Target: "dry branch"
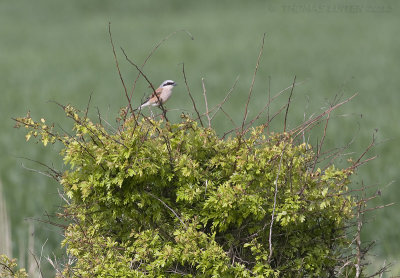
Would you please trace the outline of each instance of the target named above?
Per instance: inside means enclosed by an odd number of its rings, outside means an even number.
[[[121,46],[121,49],[127,61],[137,69],[139,73],[143,76],[148,83],[154,93],[156,90],[153,85],[148,78],[139,67],[139,66],[130,59],[127,55],[123,48]],[[162,102],[157,94],[154,95],[157,97],[158,104],[159,102],[160,104],[159,108],[160,107],[162,111],[164,119],[167,121],[168,121],[168,119],[166,115],[166,110],[163,105]]]
[[[290,131],[294,138],[301,134],[305,131],[307,130],[314,125],[314,124],[319,122],[323,117],[339,107],[350,101],[356,96],[357,96],[357,93],[339,103],[331,107],[320,114],[314,117],[297,127],[291,130]]]
[[[204,125],[201,118],[200,114],[198,110],[195,102],[191,93],[187,80],[186,76],[184,63],[182,63],[182,69],[184,80],[187,90],[188,93],[193,105],[195,111],[197,115],[199,120],[202,127],[204,127]]]
[[[133,109],[131,104],[131,100],[129,96],[128,97],[128,92],[123,78],[120,70],[118,60],[116,54],[114,45],[111,32],[111,22],[109,22],[109,28],[108,28],[110,40],[112,47],[114,58],[118,72],[121,82],[123,86],[126,98],[128,102],[128,106],[133,116],[134,116]]]
[[[286,132],[287,119],[289,107],[290,107],[291,100],[294,88],[296,79],[296,76],[295,76],[293,81],[290,94],[288,100],[287,104],[286,109],[284,120],[284,128],[283,132]]]
[[[211,128],[211,119],[209,114],[208,103],[207,99],[206,90],[204,82],[204,78],[202,78],[202,83],[203,93],[206,109],[206,114],[208,121],[208,127]]]
[[[158,42],[145,59],[143,63],[140,67],[140,68],[142,71],[147,62],[152,56],[159,47],[172,36],[179,32],[184,32],[189,36],[191,40],[194,40],[194,38],[191,33],[186,30],[182,29],[183,30],[178,30],[171,33]],[[140,70],[137,76],[134,81],[131,92],[130,99],[132,99],[136,84],[141,74]]]
[[[243,135],[245,123],[247,118],[248,112],[248,105],[250,101],[257,73],[259,65],[263,51],[265,39],[266,34],[264,33],[263,35],[262,42],[256,65],[252,80],[252,82],[249,91],[247,101],[245,106],[245,110],[244,117],[242,121],[242,125],[241,130],[242,135]]]
[[[236,86],[237,83],[239,79],[239,76],[238,76],[235,81],[233,85],[228,92],[222,101],[211,109],[210,112],[214,110],[216,110],[212,116],[211,115],[211,120],[213,119],[220,109],[222,109],[223,104],[225,104],[225,103],[233,91]]]

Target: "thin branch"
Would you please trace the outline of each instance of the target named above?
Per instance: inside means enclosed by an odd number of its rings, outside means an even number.
[[[41,278],[43,278],[43,274],[41,270],[40,265],[35,255],[32,250],[29,250],[30,254],[32,255],[34,259],[39,272]]]
[[[361,231],[363,223],[362,218],[361,210],[363,205],[365,204],[364,202],[360,202],[360,203],[357,210],[357,231],[355,241],[356,239],[356,248],[357,252],[356,257],[357,263],[355,264],[356,272],[355,276],[356,278],[360,277],[361,273],[361,262],[364,255],[361,248]]]
[[[210,129],[211,125],[211,119],[209,115],[208,103],[207,101],[206,90],[204,82],[204,78],[202,78],[202,84],[203,92],[206,108],[206,114],[208,121],[208,126]]]
[[[284,128],[283,132],[286,132],[287,117],[289,108],[290,107],[291,99],[293,92],[295,84],[296,78],[296,77],[295,75],[293,82],[290,94],[288,100],[287,106],[286,109],[284,121]]]
[[[394,205],[396,203],[392,202],[394,203],[385,204],[387,205],[376,206],[376,207],[363,210],[360,212],[363,214],[366,212],[370,211],[384,208],[390,206]]]
[[[287,104],[283,105],[278,109],[278,111],[273,114],[268,121],[269,122],[264,123],[263,125],[264,127],[269,126],[269,125],[275,117],[277,117],[283,110],[287,105]],[[250,124],[253,122],[249,123]],[[250,125],[249,126],[250,128]]]
[[[366,162],[367,161],[371,160],[377,157],[375,156],[360,163],[361,160],[365,155],[375,144],[375,134],[372,135],[372,140],[368,147],[365,150],[360,156],[356,162],[355,161],[351,167],[353,169]]]
[[[96,107],[97,109],[99,122],[100,126],[104,127],[105,129],[105,126],[103,126],[103,123],[104,121],[106,125],[107,123],[108,129],[109,127],[111,131],[115,133],[117,132],[117,129],[112,126],[106,119],[101,116],[100,111],[98,107]]]
[[[55,255],[53,253],[54,258],[54,262],[48,255],[46,258],[46,259],[51,265],[53,267],[57,274],[57,277],[61,277],[65,278],[65,277],[62,272],[59,268],[57,261],[57,259]]]
[[[46,240],[42,246],[41,249],[41,251],[39,259],[39,270],[41,274],[42,278],[43,278],[43,276],[42,271],[40,266],[41,264],[41,259],[42,261],[44,247],[48,240],[47,238]]]
[[[288,104],[286,104],[281,107],[280,108],[269,120],[269,121],[263,124],[263,127],[269,126],[270,122],[278,115],[281,113],[286,106]],[[226,135],[227,135],[233,132],[234,131],[236,131],[240,128],[236,128],[234,129],[233,129],[224,133],[224,136],[223,134],[222,139],[224,139]],[[254,118],[253,120],[246,124],[246,126],[248,126],[245,131],[246,133],[251,126],[251,124],[258,118]]]
[[[130,97],[129,97],[127,89],[123,78],[120,70],[118,60],[116,54],[114,45],[111,32],[111,22],[109,22],[109,28],[108,28],[110,40],[112,47],[114,58],[118,72],[121,82],[123,86],[126,98],[128,102],[129,108],[131,111],[132,115],[134,115]]]
[[[33,162],[38,164],[48,169],[52,173],[46,172],[41,172],[34,169],[31,169],[23,166],[23,163],[22,166],[26,169],[32,171],[37,172],[44,175],[52,178],[56,180],[57,181],[59,181],[62,175],[62,173],[52,168],[44,163],[41,162],[36,160],[24,157],[16,157],[18,158]]]
[[[179,32],[184,32],[189,36],[191,40],[194,40],[194,38],[190,32],[184,29],[180,30],[178,30],[171,33],[165,37],[159,42],[158,42],[148,55],[141,66],[140,67],[141,71],[143,69],[147,62],[152,56],[159,47],[172,36]],[[131,99],[132,99],[134,90],[135,90],[136,84],[141,74],[140,70],[133,84],[131,93],[130,98]]]
[[[102,121],[99,108],[98,105],[96,108],[98,116],[100,126],[102,126]]]
[[[150,86],[152,89],[154,93],[156,90],[153,85],[147,77],[139,67],[139,66],[130,59],[127,55],[124,49],[121,46],[121,49],[127,61],[137,69],[142,76],[143,76]],[[160,103],[160,106],[159,106],[161,109],[164,117],[167,122],[168,120],[166,115],[166,111],[162,103],[162,102],[157,94],[154,95],[158,98],[157,99],[158,103]]]
[[[30,124],[20,120],[17,118],[10,118],[13,120],[17,123],[16,126],[17,127],[19,126],[17,125],[32,127],[30,128],[37,129],[37,125],[36,127],[35,124]],[[50,132],[48,129],[41,129],[44,131],[49,135],[52,137],[56,138],[59,141],[63,143],[64,143],[63,139],[58,136],[58,134]]]
[[[328,125],[330,117],[330,113],[328,113],[327,116],[326,122],[325,124],[323,136],[322,135],[321,141],[318,147],[317,148],[317,153],[315,157],[314,162],[313,171],[314,171],[317,164],[317,161],[320,156],[322,148],[326,135]]]
[[[375,156],[369,158],[357,163],[352,165],[349,169],[353,169],[357,168],[362,165],[377,158],[376,154]]]
[[[37,218],[24,218],[27,220],[33,220],[41,223],[50,224],[50,225],[64,229],[64,230],[67,229],[68,226],[66,225],[60,224],[53,221],[48,220],[44,220]],[[49,219],[49,216],[48,217]]]
[[[250,101],[256,76],[263,51],[265,39],[266,34],[264,33],[263,35],[261,48],[258,56],[256,65],[252,80],[252,82],[249,90],[248,97],[245,107],[245,112],[244,117],[242,123],[242,135],[245,123],[247,118],[248,112],[248,105]]]
[[[228,113],[223,109],[222,108],[221,106],[220,109],[226,116],[236,128],[236,124],[235,123]]]
[[[268,262],[270,262],[272,258],[272,229],[274,221],[276,205],[277,194],[278,190],[278,182],[279,176],[281,169],[282,162],[285,148],[287,147],[285,146],[284,145],[281,155],[278,170],[276,178],[274,184],[275,184],[274,201],[272,214],[271,219],[269,234],[269,251]]]
[[[51,178],[56,179],[54,180],[59,181],[58,179],[57,179],[48,172],[45,172],[41,171],[31,168],[27,167],[22,163],[21,162],[21,167],[26,170],[40,174],[48,177]]]
[[[271,86],[271,76],[268,76],[269,81],[268,84],[268,95],[267,112],[267,122],[271,121],[270,120],[270,112],[271,96],[271,90],[270,92]],[[269,124],[267,127],[267,134],[269,134]]]
[[[146,191],[147,195],[148,194],[159,201],[168,209],[176,216],[184,227],[188,227],[185,224],[176,212],[170,207],[162,200],[150,192]]]
[[[89,111],[90,103],[92,98],[92,94],[93,94],[92,92],[89,96],[89,101],[88,99],[87,107],[85,113],[85,119],[87,119],[88,111]]]
[[[57,190],[59,196],[63,201],[64,199],[64,202],[68,205],[70,205],[70,202],[66,199],[64,195],[60,190],[58,187]]]
[[[227,100],[233,91],[236,86],[239,79],[239,77],[238,75],[233,85],[228,92],[223,100],[218,104],[210,110],[210,112],[216,109],[216,110],[212,116],[211,115],[211,120],[212,120],[221,108],[223,105]]]
[[[262,114],[267,110],[268,114],[267,122],[263,124],[265,125],[263,126],[267,126],[269,132],[269,123],[277,116],[276,112],[271,119],[269,112],[270,108],[270,104],[278,97],[286,91],[292,88],[293,85],[291,85],[286,88],[282,90],[275,95],[271,98],[270,97],[268,101],[266,104],[254,118],[244,125],[246,127],[245,134],[247,131],[255,121],[259,119]],[[279,114],[283,108],[287,107],[287,103],[279,110]],[[299,82],[294,85],[299,85],[303,83],[304,82]]]
[[[196,104],[192,96],[187,80],[185,70],[184,63],[182,63],[182,69],[184,80],[187,90],[188,93],[193,105],[194,109],[198,116],[198,118],[202,127],[204,127],[204,125],[201,118],[200,114],[196,106]]]
[[[1,262],[0,261],[0,266],[1,266],[9,271],[11,274],[12,275],[14,276],[15,274],[15,272],[7,265]]]
[[[304,132],[306,130],[313,126],[316,122],[318,122],[326,115],[330,113],[334,110],[341,106],[350,101],[356,96],[358,95],[357,93],[355,94],[343,101],[333,106],[326,110],[322,113],[312,118],[306,122],[297,127],[290,131],[290,133],[294,135],[293,138],[293,139]]]

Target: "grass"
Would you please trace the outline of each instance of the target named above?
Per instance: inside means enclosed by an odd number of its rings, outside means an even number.
[[[29,109],[34,117],[44,117],[68,127],[59,108],[46,101],[54,99],[61,103],[70,103],[84,109],[91,93],[93,114],[97,105],[112,124],[119,108],[125,105],[124,95],[114,63],[107,30],[110,21],[123,75],[129,85],[137,75],[135,69],[123,60],[120,45],[135,62],[141,64],[154,45],[173,31],[185,29],[191,32],[196,39],[192,40],[183,32],[179,32],[163,44],[146,65],[144,70],[156,85],[166,79],[173,79],[179,84],[167,108],[192,110],[190,100],[185,90],[182,73],[182,61],[193,94],[198,103],[202,103],[201,77],[205,79],[210,104],[219,103],[239,75],[239,81],[225,109],[238,125],[241,120],[263,33],[267,33],[265,47],[249,108],[249,118],[262,108],[266,100],[269,85],[272,95],[290,85],[295,75],[303,84],[295,89],[293,101],[289,115],[289,125],[294,125],[326,105],[338,94],[347,97],[358,91],[358,97],[339,111],[331,121],[326,141],[329,147],[341,146],[355,137],[355,142],[350,149],[356,157],[370,142],[374,129],[378,129],[378,144],[370,155],[379,154],[378,159],[361,168],[358,175],[367,184],[378,184],[384,194],[374,205],[399,201],[400,190],[396,187],[398,178],[399,136],[396,120],[399,116],[398,105],[400,101],[398,76],[400,76],[399,3],[388,0],[381,1],[361,0],[324,2],[325,8],[317,1],[305,0],[300,4],[294,0],[277,2],[255,1],[245,4],[238,1],[200,1],[188,3],[178,0],[166,2],[154,1],[139,4],[128,1],[73,1],[26,0],[17,2],[3,0],[0,4],[0,79],[2,98],[0,103],[1,123],[0,151],[3,155],[0,162],[1,176],[12,223],[14,255],[28,233],[26,218],[42,218],[45,211],[54,212],[61,203],[57,198],[56,184],[42,176],[25,170],[20,166],[39,168],[35,164],[20,158],[27,157],[63,168],[56,155],[25,141],[22,133],[12,129],[13,123],[9,118],[24,115]],[[400,225],[396,205],[372,214],[374,220],[365,227],[364,239],[379,241],[375,253],[381,258],[400,258],[400,239],[396,227]],[[50,226],[43,225],[37,232],[37,249],[49,238],[46,251],[58,249],[61,233]],[[140,80],[135,95],[136,105],[149,90],[144,80]],[[219,131],[231,128],[231,123],[222,114],[213,122]],[[171,112],[170,120],[177,120],[182,110]],[[273,110],[286,100],[287,95],[274,103]],[[281,128],[281,122],[277,121],[275,128]],[[315,145],[318,138],[310,138]]]

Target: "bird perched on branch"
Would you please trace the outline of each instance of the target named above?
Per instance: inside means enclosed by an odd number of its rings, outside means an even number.
[[[164,104],[170,97],[171,96],[173,87],[177,85],[173,80],[166,80],[155,90],[149,98],[136,109],[134,110],[142,109],[143,107],[150,106],[160,106],[160,104]]]

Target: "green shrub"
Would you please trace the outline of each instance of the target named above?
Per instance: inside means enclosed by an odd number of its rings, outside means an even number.
[[[354,234],[348,235],[358,203],[349,193],[348,184],[354,168],[338,169],[332,165],[321,170],[315,167],[316,156],[310,145],[297,141],[294,133],[271,134],[267,136],[263,125],[222,140],[212,128],[203,127],[188,116],[183,115],[179,124],[143,117],[125,119],[116,132],[110,131],[99,123],[95,123],[71,106],[64,106],[65,114],[75,121],[74,135],[59,134],[43,120],[36,122],[29,116],[16,119],[18,127],[27,127],[27,139],[37,136],[44,145],[60,141],[64,146],[61,155],[69,169],[55,176],[63,186],[68,202],[65,206],[64,215],[70,222],[65,232],[64,244],[75,263],[65,265],[62,271],[63,277],[313,277],[355,276],[358,264],[351,246]]]
[[[18,269],[16,261],[16,259],[11,259],[9,258],[5,255],[0,255],[0,277],[5,278],[24,278],[28,277],[27,273],[26,273],[25,269]]]

